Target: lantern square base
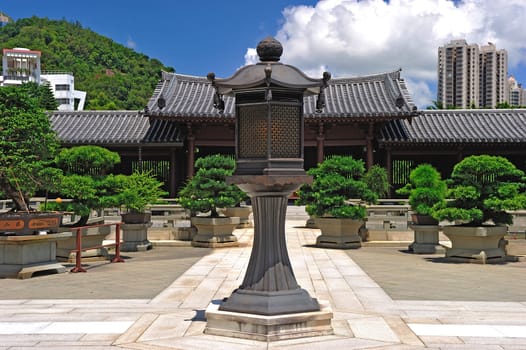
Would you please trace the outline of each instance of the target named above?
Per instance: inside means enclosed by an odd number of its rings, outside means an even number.
[[[274,341],[307,337],[329,335],[333,334],[331,322],[333,315],[332,310],[328,302],[320,303],[320,311],[306,312],[268,316],[257,314],[223,311],[219,310],[220,303],[213,302],[207,307],[205,315],[207,320],[207,324],[204,332],[207,334],[254,340],[270,342]]]

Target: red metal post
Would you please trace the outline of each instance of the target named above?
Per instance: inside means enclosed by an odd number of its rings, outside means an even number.
[[[115,233],[115,237],[116,251],[115,256],[112,260],[112,262],[124,262],[124,261],[120,256],[120,223],[118,223],[116,224]]]
[[[81,264],[82,246],[82,241],[81,228],[77,228],[76,231],[76,263],[75,267],[69,271],[73,273],[82,272],[87,272],[86,270],[82,268]]]

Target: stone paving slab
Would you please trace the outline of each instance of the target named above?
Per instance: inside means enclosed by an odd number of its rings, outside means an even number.
[[[431,349],[443,350],[464,349],[526,349],[526,297],[507,302],[496,300],[487,301],[467,300],[422,300],[393,298],[388,292],[389,288],[377,283],[367,267],[362,268],[359,258],[353,260],[353,254],[377,248],[365,247],[353,252],[312,247],[320,231],[300,227],[305,222],[287,222],[287,241],[292,264],[298,279],[311,295],[330,303],[334,313],[333,326],[335,335],[280,341],[269,343],[202,334],[205,326],[204,310],[210,301],[227,297],[241,282],[248,262],[253,231],[249,229],[236,230],[241,247],[210,250],[184,267],[171,283],[155,294],[146,298],[126,297],[126,285],[156,283],[155,278],[150,283],[145,263],[134,277],[133,270],[120,277],[113,277],[123,290],[120,298],[52,298],[46,299],[38,298],[38,288],[20,299],[3,296],[0,302],[0,327],[6,334],[0,334],[0,350],[7,349],[142,349],[146,350],[161,349],[288,349],[326,349],[332,347],[344,349],[392,349],[396,350]],[[410,264],[401,272],[392,261],[378,259],[380,266],[391,274],[391,283],[396,284],[413,271]],[[40,324],[53,325],[59,334],[46,334],[30,328]],[[151,258],[149,269],[168,270],[175,267]],[[390,255],[369,251],[370,255],[384,257]],[[8,330],[7,323],[23,334]],[[117,329],[116,324],[121,326],[117,333],[104,333]],[[465,265],[455,265],[459,274]],[[514,284],[520,287],[524,279]],[[438,280],[434,286],[439,290]],[[396,257],[396,250],[391,255]],[[55,280],[45,279],[51,283]]]

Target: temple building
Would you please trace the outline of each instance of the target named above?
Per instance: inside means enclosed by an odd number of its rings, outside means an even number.
[[[406,184],[411,169],[422,162],[431,163],[442,172],[443,177],[448,177],[454,164],[466,156],[474,154],[492,154],[505,156],[520,168],[525,170],[526,132],[526,110],[520,109],[452,110],[420,111],[413,102],[399,70],[387,73],[349,78],[332,78],[324,91],[326,105],[320,113],[316,107],[316,96],[304,97],[304,153],[306,169],[313,167],[330,155],[349,155],[364,161],[367,167],[378,164],[387,168],[393,190]],[[162,179],[171,196],[175,196],[179,187],[194,173],[194,162],[199,157],[217,153],[235,155],[235,114],[233,98],[224,96],[225,109],[221,112],[214,108],[214,89],[208,78],[163,72],[160,81],[148,103],[142,111],[90,111],[52,112],[51,123],[65,147],[86,144],[99,145],[118,152],[122,160],[116,172],[130,173],[135,169],[151,169]]]

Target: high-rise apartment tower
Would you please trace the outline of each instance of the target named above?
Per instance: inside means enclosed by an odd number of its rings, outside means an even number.
[[[437,99],[444,107],[453,106],[458,108],[485,107],[495,108],[498,104],[508,101],[507,75],[507,50],[497,50],[495,45],[491,43],[480,47],[475,44],[469,44],[464,40],[453,40],[438,50],[438,78]]]

